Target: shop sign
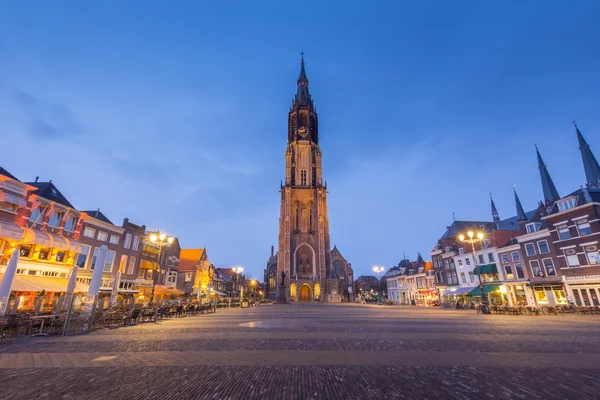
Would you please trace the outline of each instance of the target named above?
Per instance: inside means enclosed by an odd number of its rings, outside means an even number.
[[[6,190],[15,193],[25,196],[27,194],[27,190],[12,184],[10,182],[4,181],[0,181],[0,189]]]
[[[582,276],[568,276],[564,278],[569,281],[573,281],[592,280],[600,280],[600,275],[586,275]]]

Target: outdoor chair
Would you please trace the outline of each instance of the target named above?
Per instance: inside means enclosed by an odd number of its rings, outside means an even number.
[[[538,308],[529,306],[530,307],[526,307],[527,311],[528,311],[529,315],[538,315],[540,314],[540,310]]]
[[[7,337],[12,341],[12,339],[15,335],[19,326],[20,316],[16,315],[10,315],[4,324],[3,324],[1,333],[3,342]]]
[[[134,308],[130,313],[128,317],[126,317],[125,322],[130,325],[134,324],[135,323],[137,325],[141,310],[142,309]]]
[[[558,315],[558,312],[556,308],[552,306],[547,306],[546,308],[545,306],[545,311],[544,313],[548,315],[552,314],[557,315]]]
[[[49,330],[49,335],[53,335],[57,333],[62,333],[63,328],[66,321],[66,316],[64,315],[57,315],[51,320]]]

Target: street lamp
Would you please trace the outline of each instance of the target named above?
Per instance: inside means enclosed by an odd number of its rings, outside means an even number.
[[[481,231],[475,234],[473,231],[468,231],[467,234],[468,238],[461,234],[459,235],[459,239],[463,242],[470,243],[472,247],[473,257],[475,268],[479,267],[478,266],[477,258],[474,244],[477,242],[482,242],[484,235]],[[484,289],[481,271],[479,271],[479,285],[481,294],[482,306],[482,313],[489,313],[484,311],[487,309],[487,296],[484,291]]]
[[[374,266],[373,269],[373,271],[377,273],[379,286],[379,292],[381,296],[381,284],[380,273],[384,271],[386,269],[382,266]]]
[[[155,324],[158,318],[158,304],[155,300],[155,291],[156,283],[160,276],[161,268],[160,264],[162,252],[162,248],[169,245],[173,242],[174,238],[163,233],[156,232],[149,235],[149,241],[158,246],[159,250],[157,262],[157,266],[155,274],[153,281],[150,303],[154,303],[155,308],[154,319]]]
[[[242,307],[243,291],[243,285],[240,285],[240,276],[244,269],[240,266],[236,267],[234,267],[232,268],[233,272],[237,274],[236,281],[239,286],[240,294],[240,308]]]

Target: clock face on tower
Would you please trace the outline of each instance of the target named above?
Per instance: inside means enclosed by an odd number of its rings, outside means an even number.
[[[308,135],[308,131],[306,127],[302,126],[303,127],[298,128],[298,133],[299,133],[301,137],[306,138]]]

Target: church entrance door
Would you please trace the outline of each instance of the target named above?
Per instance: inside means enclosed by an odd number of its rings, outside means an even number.
[[[300,287],[299,294],[299,301],[305,302],[309,301],[312,301],[311,290],[309,286],[305,284]]]

